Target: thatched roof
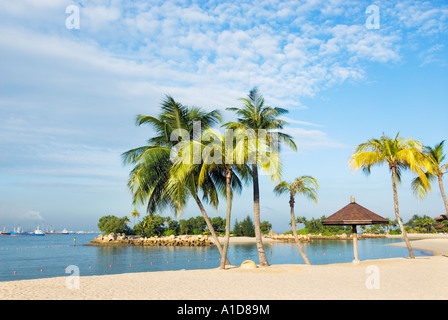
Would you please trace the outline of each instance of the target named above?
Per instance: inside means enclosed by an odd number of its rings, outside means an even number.
[[[448,216],[446,215],[442,215],[434,218],[435,221],[439,221],[448,220]]]
[[[359,225],[382,224],[388,224],[388,220],[376,214],[362,206],[356,203],[354,197],[351,198],[351,203],[322,221],[324,225]]]

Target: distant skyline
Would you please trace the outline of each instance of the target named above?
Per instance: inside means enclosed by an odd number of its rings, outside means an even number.
[[[384,217],[395,219],[390,174],[386,166],[375,168],[369,176],[351,170],[347,163],[358,144],[382,135],[411,137],[431,146],[448,139],[447,117],[448,99],[448,3],[444,1],[237,1],[89,1],[19,0],[0,2],[0,229],[18,227],[29,228],[45,224],[60,230],[97,230],[98,219],[103,215],[129,216],[134,208],[126,184],[131,167],[122,165],[121,154],[129,149],[144,145],[153,133],[148,126],[135,127],[136,114],[158,115],[161,101],[168,94],[183,105],[222,110],[225,122],[236,118],[224,108],[241,105],[239,98],[245,97],[253,87],[258,87],[267,104],[288,109],[286,132],[294,137],[299,152],[282,148],[283,180],[292,181],[296,176],[311,175],[320,183],[317,206],[301,197],[296,198],[296,215],[309,219],[330,215],[349,203],[352,194],[358,203]],[[413,175],[406,171],[398,191],[401,218],[405,221],[415,214],[435,217],[445,212],[437,183],[432,185],[432,193],[419,202],[413,195],[410,186]],[[290,229],[288,196],[274,196],[274,184],[265,176],[261,176],[261,219],[272,222],[274,232],[283,232]],[[232,222],[253,215],[252,187],[249,183],[233,203]],[[196,205],[191,202],[180,219],[200,215]],[[209,216],[225,216],[225,199],[217,210],[207,206]],[[142,217],[145,207],[138,207]],[[164,216],[173,214],[165,210]]]

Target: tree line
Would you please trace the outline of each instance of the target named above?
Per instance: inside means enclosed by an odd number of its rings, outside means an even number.
[[[98,225],[99,229],[106,234],[112,233],[124,233],[130,235],[137,235],[149,237],[155,236],[188,235],[209,235],[210,231],[207,227],[205,220],[202,216],[198,216],[187,219],[182,219],[178,221],[169,217],[163,217],[159,215],[146,216],[132,228],[128,226],[129,220],[127,216],[120,218],[113,215],[108,215],[100,218]],[[327,217],[323,216],[318,218],[297,217],[296,222],[305,226],[297,231],[298,234],[318,234],[327,235],[350,234],[352,231],[351,226],[325,225],[321,222]],[[427,215],[421,215],[415,214],[404,224],[405,228],[408,233],[433,233],[437,231],[448,232],[448,220],[439,223]],[[388,219],[389,225],[373,225],[361,226],[361,232],[365,233],[384,234],[402,234],[397,221]],[[249,215],[241,221],[236,220],[230,234],[237,236],[255,237],[255,228],[254,223]],[[211,218],[211,223],[216,232],[222,237],[225,233],[225,229],[226,221],[220,216]],[[263,234],[267,234],[272,228],[272,224],[264,220],[261,224],[261,230]],[[292,230],[284,232],[284,234],[291,234]],[[438,230],[434,227],[441,226]]]
[[[98,227],[104,234],[115,233],[124,233],[128,235],[137,235],[147,237],[157,236],[186,235],[209,235],[210,231],[203,216],[198,216],[187,219],[181,219],[178,221],[169,217],[164,217],[157,214],[153,215],[146,215],[142,220],[135,224],[132,228],[127,225],[130,221],[127,216],[121,218],[113,215],[102,216],[99,220]],[[240,222],[236,220],[231,234],[235,236],[240,236],[255,237],[255,228],[254,223],[249,214],[245,219]],[[225,234],[226,220],[218,216],[210,219],[211,224],[218,235],[222,236]],[[264,220],[261,224],[261,231],[265,234],[269,232],[272,228],[272,224]]]

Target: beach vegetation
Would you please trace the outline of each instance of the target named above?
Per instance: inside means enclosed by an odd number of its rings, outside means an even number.
[[[271,229],[272,231],[272,224],[270,222],[266,221],[262,221],[260,225],[261,231],[264,234],[268,234]]]
[[[99,230],[105,234],[116,233],[120,233],[133,234],[133,229],[129,228],[127,224],[129,220],[126,216],[121,218],[117,217],[113,215],[108,215],[106,216],[102,216],[99,220],[97,227],[98,226]]]
[[[295,241],[299,251],[306,264],[310,265],[309,259],[307,257],[304,251],[300,241],[298,237],[296,225],[296,219],[294,209],[295,199],[296,195],[302,195],[306,198],[313,201],[317,204],[317,192],[319,188],[319,185],[316,179],[310,176],[302,176],[297,178],[292,182],[281,181],[274,189],[274,192],[278,195],[289,193],[289,200],[292,230]]]
[[[140,217],[140,213],[138,212],[136,208],[133,208],[135,209],[131,212],[130,216],[134,218],[134,226],[136,223],[136,218],[139,218]]]
[[[435,232],[435,231],[434,227],[439,224],[439,223],[432,218],[426,215],[421,216],[417,214],[414,214],[411,218],[405,225],[410,228],[412,232],[419,233],[426,233]]]
[[[236,192],[240,193],[242,189],[241,177],[248,181],[248,168],[246,164],[248,160],[250,151],[250,145],[253,145],[253,137],[247,141],[247,135],[240,130],[226,130],[225,135],[212,129],[206,129],[198,139],[184,142],[182,148],[202,155],[200,161],[189,161],[185,161],[185,157],[179,157],[175,160],[171,171],[174,178],[182,181],[193,172],[197,172],[197,181],[198,187],[202,187],[207,178],[212,180],[226,198],[227,202],[225,225],[224,247],[222,254],[220,268],[225,269],[227,252],[230,238],[230,223],[233,194]]]
[[[401,182],[401,177],[404,170],[408,169],[417,174],[426,189],[431,190],[426,173],[434,173],[427,156],[423,152],[423,147],[421,142],[417,140],[409,138],[406,139],[400,138],[398,133],[393,139],[383,134],[379,139],[374,138],[360,144],[355,150],[349,162],[350,166],[356,170],[362,168],[365,174],[370,174],[372,167],[387,164],[391,173],[394,202],[395,215],[399,225],[411,258],[415,258],[408,238],[399,213],[399,207],[397,187],[397,183]]]
[[[448,173],[448,163],[443,163],[446,157],[443,150],[445,140],[443,141],[433,147],[427,146],[424,147],[423,153],[427,155],[429,162],[431,166],[432,170],[425,172],[425,176],[431,183],[437,179],[439,185],[439,189],[445,206],[445,210],[448,215],[448,202],[444,188],[442,179],[444,174]],[[430,190],[421,178],[418,175],[412,182],[412,188],[415,195],[419,198],[424,198]]]
[[[163,235],[166,230],[165,225],[166,218],[162,217],[159,215],[146,215],[143,220],[134,226],[134,230],[137,235],[148,237],[154,236],[159,236]]]
[[[249,214],[245,219],[240,222],[239,223],[237,219],[235,222],[233,232],[235,236],[239,236],[254,237],[255,235],[255,226],[253,221],[250,216]]]
[[[227,110],[235,112],[239,120],[226,123],[224,126],[233,130],[239,129],[247,131],[252,130],[258,138],[261,129],[266,135],[266,141],[270,143],[279,153],[280,143],[285,143],[294,150],[298,150],[291,136],[280,131],[288,123],[279,117],[289,112],[285,109],[267,106],[263,97],[256,87],[250,91],[248,97],[239,99],[244,103],[239,107],[226,108]],[[258,168],[262,163],[261,158],[257,155],[254,162],[251,165],[251,172],[253,188],[254,220],[255,234],[259,259],[261,266],[267,266],[268,263],[262,242],[261,222],[260,213],[260,204],[259,183]],[[277,172],[280,173],[279,166]]]
[[[152,138],[148,139],[147,145],[129,150],[122,154],[123,163],[134,166],[129,175],[128,187],[133,197],[133,205],[146,205],[146,210],[149,216],[168,207],[174,211],[177,217],[179,217],[189,198],[193,198],[198,206],[208,228],[221,255],[223,254],[223,250],[203,204],[204,200],[216,208],[218,204],[218,189],[213,179],[208,175],[204,175],[204,181],[200,187],[198,183],[198,171],[194,170],[189,172],[182,180],[172,174],[173,156],[182,156],[182,151],[179,147],[183,141],[190,141],[195,139],[205,131],[221,121],[221,116],[218,110],[207,112],[197,107],[187,107],[174,100],[171,96],[167,95],[161,104],[161,113],[156,117],[149,115],[138,115],[136,119],[136,125],[148,124],[155,132]],[[193,232],[201,232],[200,228],[196,228]]]

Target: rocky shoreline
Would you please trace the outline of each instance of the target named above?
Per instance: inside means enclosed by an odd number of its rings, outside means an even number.
[[[145,237],[121,234],[116,234],[112,233],[107,235],[100,235],[92,241],[87,244],[89,246],[193,246],[197,247],[212,246],[214,245],[213,239],[206,235],[195,235],[163,236]],[[320,235],[309,235],[298,235],[300,241],[305,242],[322,239],[329,240],[352,240],[352,235],[343,234],[341,235],[328,236]],[[286,242],[295,241],[294,236],[291,234],[282,235],[274,234],[269,234],[264,237],[264,240],[275,241],[284,241]],[[363,234],[358,236],[359,239],[368,238],[386,238],[386,235],[368,234]],[[231,237],[230,240],[238,241],[238,237]],[[255,238],[248,238],[255,242]]]
[[[92,241],[86,244],[89,246],[212,246],[213,242],[205,235],[194,235],[168,236],[156,237],[158,236],[150,237],[144,237],[121,234],[111,233],[107,235],[100,235]]]

